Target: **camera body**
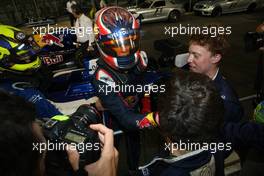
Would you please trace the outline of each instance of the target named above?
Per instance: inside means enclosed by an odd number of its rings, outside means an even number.
[[[72,145],[70,146],[75,148],[73,149],[77,149],[80,155],[80,166],[83,166],[92,163],[96,161],[100,158],[100,143],[97,132],[88,127],[90,124],[94,124],[99,123],[99,115],[95,109],[95,108],[85,105],[81,105],[77,110],[71,117],[65,116],[56,116],[48,120],[44,125],[44,134],[48,140],[55,144],[60,145],[65,147],[67,143]]]
[[[246,33],[246,34],[244,38],[245,42],[245,47],[246,51],[254,51],[260,48],[260,47],[264,47],[264,32],[250,32]]]

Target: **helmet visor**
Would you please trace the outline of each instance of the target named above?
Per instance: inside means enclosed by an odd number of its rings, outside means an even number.
[[[30,51],[35,52],[37,53],[40,49],[39,45],[36,43],[32,36],[28,36],[25,40],[22,41],[24,42],[22,42],[15,48],[17,51],[18,52],[22,50],[32,50]]]
[[[125,29],[122,29],[118,31],[119,32],[109,34],[101,38],[100,47],[103,51],[105,53],[113,57],[126,57],[131,55],[135,53],[139,48],[139,31],[137,30],[133,30],[129,31]]]

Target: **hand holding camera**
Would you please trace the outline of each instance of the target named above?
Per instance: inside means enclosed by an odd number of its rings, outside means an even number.
[[[55,116],[45,123],[44,128],[44,134],[51,142],[59,144],[71,144],[70,150],[76,150],[80,153],[79,158],[79,165],[82,167],[93,162],[97,161],[100,157],[101,150],[100,149],[100,141],[97,132],[90,128],[89,127],[90,124],[96,124],[100,122],[100,115],[94,107],[87,105],[83,105],[78,108],[76,112],[72,114],[70,118],[66,116]]]
[[[99,176],[115,176],[116,174],[117,167],[118,163],[118,153],[116,149],[114,148],[114,144],[113,131],[110,129],[101,124],[92,124],[94,125],[90,125],[90,128],[98,132],[102,148],[101,151],[101,156],[99,160],[91,164],[84,166],[84,170],[90,174],[88,175]],[[76,171],[80,169],[78,164],[79,162],[79,153],[75,150],[67,150],[69,160],[74,170]]]

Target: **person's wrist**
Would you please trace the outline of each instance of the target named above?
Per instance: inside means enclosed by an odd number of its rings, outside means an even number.
[[[79,164],[72,164],[72,168],[74,171],[78,171],[79,169]]]
[[[101,155],[100,159],[102,159],[104,161],[109,162],[107,161],[112,161],[113,160],[115,156],[115,152],[113,148],[113,151],[103,155]]]

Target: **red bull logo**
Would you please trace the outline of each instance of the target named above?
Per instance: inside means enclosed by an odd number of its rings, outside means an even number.
[[[45,42],[45,43],[50,45],[54,44],[61,47],[65,47],[64,46],[62,42],[63,38],[61,36],[60,38],[55,36],[51,34],[46,34],[42,37],[42,41]]]

